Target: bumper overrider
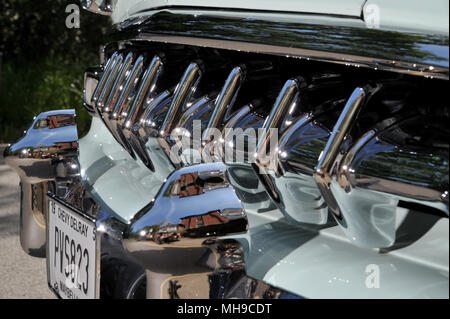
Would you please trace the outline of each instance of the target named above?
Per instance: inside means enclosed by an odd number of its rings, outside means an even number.
[[[23,250],[32,256],[39,257],[45,257],[45,245],[46,241],[45,224],[46,205],[45,196],[49,191],[64,197],[67,186],[73,183],[79,176],[79,169],[77,160],[78,154],[78,136],[76,127],[74,110],[62,110],[43,113],[35,118],[30,128],[26,131],[25,136],[16,143],[6,148],[4,154],[6,164],[15,170],[20,177],[21,198],[20,215],[20,240]]]

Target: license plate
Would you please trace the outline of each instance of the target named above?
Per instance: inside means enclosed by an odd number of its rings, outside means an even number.
[[[64,299],[96,299],[99,295],[99,270],[98,253],[99,241],[97,235],[95,223],[80,213],[72,209],[47,195],[48,201],[47,236],[47,266],[48,282],[51,289],[60,297]]]

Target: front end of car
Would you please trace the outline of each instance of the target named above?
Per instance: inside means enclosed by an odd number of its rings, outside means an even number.
[[[20,234],[22,249],[32,256],[46,258],[49,288],[62,298],[227,298],[449,298],[449,245],[448,205],[449,164],[448,41],[448,2],[432,1],[435,5],[400,5],[382,1],[303,2],[277,1],[220,4],[215,1],[80,1],[87,10],[113,17],[115,31],[102,49],[102,63],[85,71],[84,105],[92,120],[89,132],[79,139],[74,110],[51,111],[38,115],[23,138],[5,150],[5,160],[21,177],[21,205]],[[398,18],[399,10],[410,19]]]

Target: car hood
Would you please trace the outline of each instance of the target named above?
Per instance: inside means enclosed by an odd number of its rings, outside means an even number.
[[[431,34],[449,34],[449,2],[445,0],[430,0],[426,1],[418,0],[342,0],[338,1],[332,0],[251,0],[244,1],[237,0],[112,0],[113,9],[112,18],[115,24],[136,16],[149,16],[162,10],[198,12],[203,14],[207,11],[214,15],[220,15],[226,12],[234,12],[240,15],[247,14],[249,18],[258,18],[265,14],[274,15],[282,18],[286,13],[301,14],[297,19],[303,19],[307,16],[319,16],[333,18],[344,18],[348,20],[364,20],[366,24],[375,18],[378,28],[402,31],[424,32]],[[100,3],[106,0],[94,0]]]
[[[315,14],[323,14],[349,16],[359,17],[365,0],[342,0],[338,1],[322,0],[307,1],[301,0],[250,0],[244,2],[240,0],[230,0],[226,1],[218,0],[125,0],[117,0],[116,8],[122,12],[117,12],[117,17],[121,14],[132,14],[141,11],[145,11],[166,8],[194,8],[222,8],[240,10],[275,11],[284,12],[297,12]]]

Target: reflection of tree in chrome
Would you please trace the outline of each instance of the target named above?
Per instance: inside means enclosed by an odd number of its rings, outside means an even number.
[[[390,175],[392,180],[417,184],[419,186],[427,187],[438,190],[443,187],[448,187],[449,179],[449,166],[448,157],[428,155],[418,156],[413,153],[393,151],[386,151],[374,155],[366,160],[358,171],[358,173],[370,176],[385,178]]]
[[[430,61],[438,65],[448,65],[448,37],[415,33],[403,33],[392,31],[341,26],[279,22],[275,23],[259,20],[224,20],[219,18],[206,16],[196,17],[188,15],[180,16],[167,13],[160,13],[155,15],[148,21],[143,29],[147,28],[155,32],[171,34],[180,34],[222,39],[239,40],[243,41],[312,49],[330,52],[351,54],[385,59],[417,62],[417,60]]]

